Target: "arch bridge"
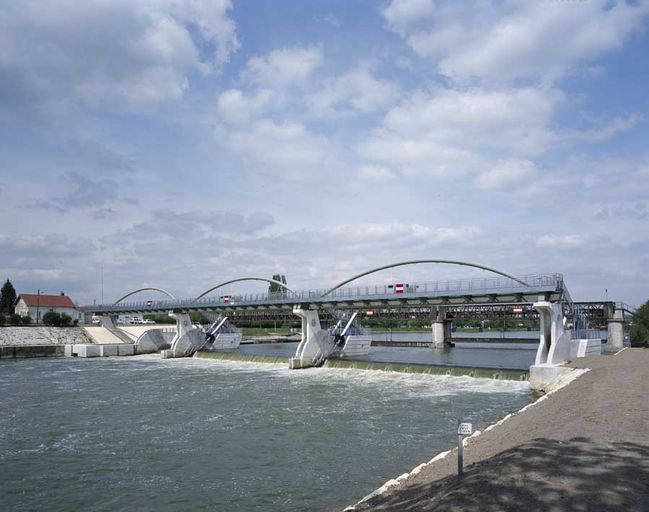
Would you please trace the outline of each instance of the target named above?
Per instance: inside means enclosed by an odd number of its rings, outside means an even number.
[[[206,339],[217,337],[228,327],[228,318],[238,311],[288,311],[302,319],[302,337],[295,355],[290,364],[293,369],[319,365],[328,357],[350,357],[369,351],[369,336],[364,335],[357,312],[365,308],[430,308],[433,347],[446,347],[450,338],[450,327],[447,315],[449,308],[490,306],[523,304],[531,306],[540,315],[541,335],[535,366],[554,365],[569,358],[571,337],[569,326],[582,320],[560,273],[516,276],[479,264],[454,260],[428,259],[400,262],[375,268],[351,277],[329,288],[302,290],[293,290],[280,281],[252,276],[243,277],[222,282],[210,287],[197,296],[189,299],[178,299],[162,288],[154,287],[141,288],[128,293],[110,305],[86,306],[84,311],[102,315],[115,315],[121,313],[155,313],[168,312],[177,318],[177,333],[171,344],[170,356],[190,355],[197,350],[206,348]],[[446,264],[477,269],[488,272],[491,276],[478,278],[371,285],[353,285],[354,281],[387,269],[420,264]],[[237,294],[208,297],[211,292],[241,281],[260,281],[275,285],[281,291],[271,293]],[[189,320],[191,311],[219,313],[219,318],[207,332],[198,333]],[[125,302],[126,299],[143,291],[155,291],[167,296],[161,300]],[[337,321],[333,327],[326,329],[321,328],[319,312],[324,310],[332,314]]]

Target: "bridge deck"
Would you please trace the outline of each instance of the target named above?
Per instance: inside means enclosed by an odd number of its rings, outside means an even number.
[[[144,301],[106,305],[83,306],[84,311],[95,313],[149,312],[170,311],[256,309],[289,309],[298,303],[304,308],[355,307],[439,305],[532,303],[538,300],[541,295],[545,300],[562,301],[568,296],[560,274],[526,276],[521,278],[525,285],[507,278],[490,278],[436,282],[427,282],[397,285],[362,286],[340,288],[324,296],[326,290],[306,290],[293,293],[289,292],[235,295],[208,298],[153,301]]]

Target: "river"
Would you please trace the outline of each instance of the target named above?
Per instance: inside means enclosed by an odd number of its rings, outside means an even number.
[[[434,349],[427,347],[418,348],[406,347],[392,347],[372,346],[368,355],[357,359],[362,361],[404,363],[415,364],[458,366],[520,369],[527,370],[534,362],[538,344],[522,343],[479,343],[464,342],[456,344],[454,348]],[[238,350],[241,354],[277,356],[289,358],[295,354],[298,343],[294,342],[269,344],[242,344]]]
[[[522,382],[327,368],[291,371],[286,366],[191,359],[163,360],[156,356],[93,359],[37,359],[0,362],[0,471],[2,478],[0,501],[4,510],[183,511],[187,510],[250,511],[322,511],[342,509],[385,482],[454,445],[456,417],[470,418],[480,429],[533,400],[527,383]]]

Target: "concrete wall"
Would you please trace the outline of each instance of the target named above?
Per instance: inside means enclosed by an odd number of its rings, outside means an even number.
[[[592,355],[600,355],[602,352],[602,343],[601,339],[573,339],[571,342],[571,352],[570,359],[586,357]]]
[[[136,339],[137,339],[145,332],[151,329],[163,329],[167,331],[172,331],[175,333],[176,329],[176,325],[166,324],[149,324],[145,325],[120,325],[119,328],[120,330],[124,331]]]
[[[27,345],[11,346],[0,346],[0,359],[15,359],[41,357],[64,357],[64,345],[43,345],[31,346]]]
[[[79,327],[63,327],[25,326],[23,327],[0,327],[0,346],[37,345],[59,345],[68,344],[87,343],[91,342],[83,329]]]
[[[124,342],[109,330],[104,327],[98,326],[84,326],[82,329],[86,332],[90,343],[103,344],[115,344],[122,343]]]

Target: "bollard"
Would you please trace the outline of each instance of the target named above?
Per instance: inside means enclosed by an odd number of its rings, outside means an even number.
[[[470,436],[473,432],[473,427],[471,423],[464,421],[464,422],[458,419],[457,422],[458,448],[458,467],[457,474],[460,479],[463,475],[463,437]]]

